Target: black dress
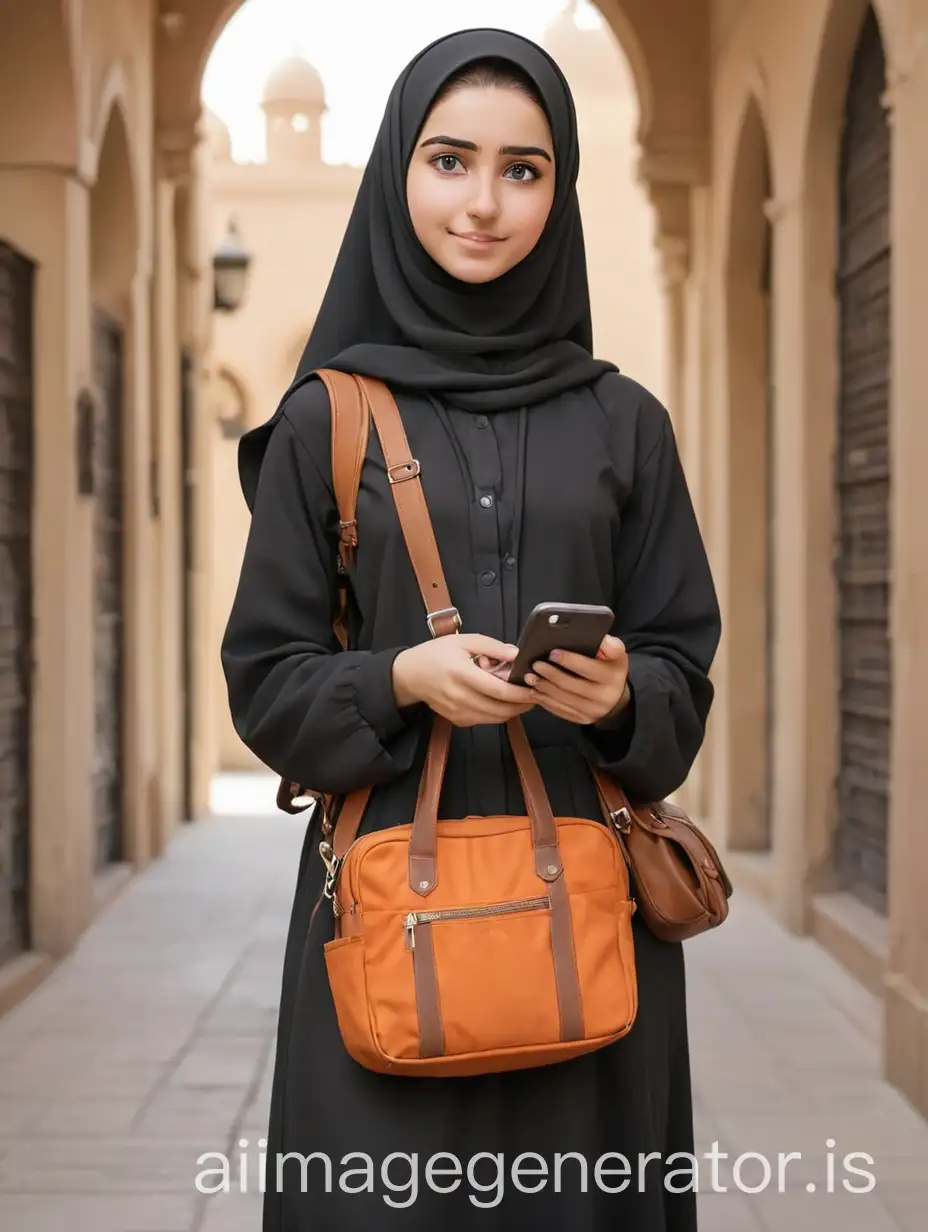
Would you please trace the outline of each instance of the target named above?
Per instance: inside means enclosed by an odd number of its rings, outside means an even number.
[[[397,1229],[694,1232],[697,1209],[687,1159],[668,1156],[694,1151],[682,947],[657,941],[635,917],[639,1012],[629,1036],[599,1052],[558,1065],[485,1077],[434,1079],[374,1075],[355,1064],[341,1046],[321,950],[333,931],[326,902],[308,927],[322,884],[318,824],[310,820],[305,838],[286,949],[267,1158],[264,1232],[364,1232]],[[633,798],[658,799],[681,785],[699,749],[713,693],[707,676],[721,632],[716,596],[667,414],[652,396],[627,377],[610,372],[594,385],[531,407],[479,416],[419,395],[397,398],[413,453],[422,463],[422,479],[450,591],[466,630],[514,642],[531,607],[548,600],[611,604],[629,653],[633,705],[612,728],[579,728],[536,708],[523,719],[556,813],[601,818],[584,758],[591,755],[614,772]],[[424,706],[398,712],[391,689],[391,664],[399,649],[428,639],[422,602],[404,545],[373,428],[359,501],[360,547],[354,584],[351,651],[340,653],[334,635],[337,517],[331,482],[328,403],[316,381],[295,392],[270,440],[223,656],[235,726],[243,739],[273,771],[330,793],[375,784],[363,831],[411,819],[429,725]],[[525,811],[503,727],[455,729],[439,817]]]

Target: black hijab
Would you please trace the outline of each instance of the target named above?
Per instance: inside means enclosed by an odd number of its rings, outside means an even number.
[[[584,386],[616,365],[594,358],[584,242],[576,188],[579,165],[579,146],[573,98],[561,70],[542,48],[513,32],[478,28],[448,35],[429,45],[411,61],[392,88],[326,293],[295,377],[271,421],[241,437],[238,468],[245,497],[251,507],[266,443],[288,397],[321,366],[381,378],[393,389],[430,393],[466,410],[485,412],[531,405],[567,389]],[[543,233],[533,251],[514,268],[490,283],[468,284],[449,275],[424,251],[413,229],[406,204],[406,174],[415,143],[437,93],[456,71],[485,57],[506,60],[532,80],[545,108],[555,144],[556,195]]]

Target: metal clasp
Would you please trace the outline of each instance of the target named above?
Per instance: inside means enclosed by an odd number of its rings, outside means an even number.
[[[625,806],[617,810],[610,810],[609,814],[611,822],[616,831],[622,834],[629,834],[632,825],[632,821],[629,811]]]
[[[420,462],[414,458],[409,461],[395,464],[387,468],[387,474],[388,480],[391,485],[409,480],[418,477],[421,472]],[[396,476],[393,472],[397,472]]]
[[[450,607],[434,612],[428,613],[426,618],[429,630],[433,637],[438,636],[434,626],[434,621],[441,617],[451,615],[454,617],[455,633],[460,632],[462,625],[462,621],[459,613],[457,607]]]
[[[329,899],[333,898],[334,890],[341,861],[335,855],[332,845],[328,841],[324,841],[319,844],[319,852],[327,871],[322,895]]]

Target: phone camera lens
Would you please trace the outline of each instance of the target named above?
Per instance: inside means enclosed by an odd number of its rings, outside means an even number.
[[[558,623],[559,618],[558,614],[551,614],[548,618],[549,624],[553,625]]]

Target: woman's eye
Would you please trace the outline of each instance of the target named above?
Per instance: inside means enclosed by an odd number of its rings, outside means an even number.
[[[520,163],[509,168],[509,171],[515,173],[514,178],[519,181],[523,181],[529,178],[538,178],[538,174],[536,168],[530,164]]]
[[[452,154],[444,154],[439,156],[434,162],[438,166],[439,170],[448,171],[453,171],[459,160],[457,156]]]

